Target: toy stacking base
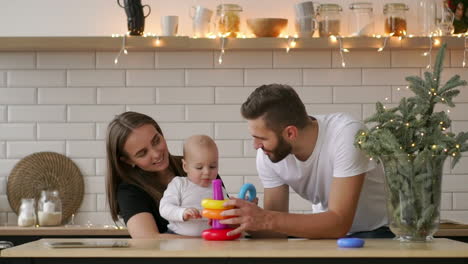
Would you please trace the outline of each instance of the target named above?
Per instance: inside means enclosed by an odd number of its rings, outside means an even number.
[[[228,236],[227,233],[235,229],[231,228],[225,229],[215,229],[211,228],[211,229],[204,230],[202,233],[202,237],[206,240],[216,241],[233,240],[237,239],[242,235],[240,234],[235,235],[231,236]]]

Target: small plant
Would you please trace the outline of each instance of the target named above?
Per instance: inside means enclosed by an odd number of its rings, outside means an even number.
[[[445,111],[435,112],[436,104],[444,104],[454,108],[453,98],[461,92],[456,87],[463,86],[468,83],[456,75],[441,86],[441,75],[446,47],[445,43],[437,54],[433,73],[425,72],[424,79],[417,76],[412,76],[405,78],[409,83],[409,89],[414,92],[415,96],[408,98],[402,98],[397,107],[387,109],[381,102],[377,102],[375,114],[367,119],[364,123],[373,123],[372,129],[358,131],[355,138],[355,145],[362,150],[372,159],[382,161],[384,166],[387,192],[387,204],[392,232],[401,237],[405,236],[410,240],[424,240],[432,235],[438,227],[442,173],[444,161],[449,156],[453,157],[452,168],[459,161],[462,152],[468,151],[468,133],[462,131],[457,135],[449,131],[451,120]]]

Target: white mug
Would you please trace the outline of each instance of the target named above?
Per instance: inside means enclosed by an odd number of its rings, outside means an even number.
[[[297,17],[295,22],[295,28],[298,35],[298,37],[312,37],[315,31],[318,30],[318,21],[314,17],[308,16],[310,17]]]
[[[213,12],[212,10],[205,8],[201,6],[192,6],[190,10],[190,16],[192,19],[193,30],[194,36],[201,37],[206,37],[210,31],[210,23]]]
[[[162,36],[176,36],[178,31],[178,16],[164,16],[162,17],[161,18],[161,22]]]
[[[310,1],[304,1],[306,2],[302,2],[295,5],[295,11],[296,17],[310,17],[310,16],[314,17],[315,15],[314,2]]]

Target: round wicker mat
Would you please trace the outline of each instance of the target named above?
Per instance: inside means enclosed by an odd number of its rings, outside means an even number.
[[[16,164],[8,178],[7,187],[7,194],[9,203],[14,212],[18,213],[22,198],[36,198],[36,202],[40,197],[41,190],[58,190],[62,205],[62,224],[80,207],[83,198],[84,188],[84,182],[83,177],[78,167],[67,157],[61,154],[53,152],[38,152],[25,157]]]

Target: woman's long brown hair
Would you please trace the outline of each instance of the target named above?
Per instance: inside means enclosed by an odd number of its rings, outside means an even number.
[[[123,148],[128,137],[134,129],[146,124],[151,124],[163,136],[161,128],[153,118],[143,114],[129,111],[121,114],[115,117],[108,126],[107,131],[106,143],[107,161],[106,192],[111,214],[113,220],[117,222],[120,211],[117,199],[117,190],[119,185],[123,182],[137,186],[142,189],[154,199],[155,203],[159,203],[164,191],[167,186],[153,186],[139,168],[135,168],[124,162],[120,159],[127,156]],[[186,174],[182,168],[181,158],[169,154],[169,169],[177,176],[185,176]],[[158,173],[154,173],[156,177]],[[144,173],[148,174],[149,172]]]

